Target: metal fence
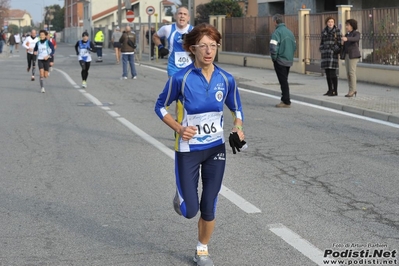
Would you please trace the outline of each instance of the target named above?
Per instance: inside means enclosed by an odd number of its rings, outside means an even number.
[[[387,8],[375,9],[370,9],[355,11],[346,14],[346,19],[352,18],[358,21],[358,29],[361,34],[360,47],[362,55],[361,62],[366,63],[393,65],[399,65],[399,8]],[[223,41],[222,46],[224,51],[265,55],[270,55],[269,46],[270,39],[275,27],[271,16],[266,17],[232,18],[227,18],[223,20]],[[306,58],[314,70],[319,68],[321,57],[319,47],[321,36],[321,32],[325,26],[325,20],[329,15],[338,21],[338,12],[328,12],[330,13],[313,14],[309,14],[305,16],[307,28],[304,29],[306,41]],[[299,31],[297,15],[287,15],[284,17],[286,25],[294,34],[297,41],[298,47],[305,44],[298,43],[298,33]],[[346,33],[345,25],[336,25],[342,28],[342,34]],[[298,48],[295,56],[298,57]]]
[[[358,21],[358,30],[361,34],[361,38],[360,47],[362,55],[362,63],[368,63],[390,65],[399,65],[399,8],[385,8],[377,9],[373,9],[354,11],[350,11],[350,17]]]
[[[265,55],[270,55],[269,46],[270,39],[275,27],[271,16],[269,17],[253,17],[227,18],[223,20],[223,35],[222,46],[224,51],[247,53]],[[298,15],[286,15],[284,19],[286,26],[293,32],[298,43]],[[295,55],[297,58],[298,48]]]

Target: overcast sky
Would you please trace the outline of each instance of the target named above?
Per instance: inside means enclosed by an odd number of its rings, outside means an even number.
[[[64,0],[11,0],[11,4],[10,2],[11,9],[18,9],[25,10],[31,14],[32,18],[35,23],[41,21],[42,19],[42,15],[44,12],[44,7],[47,6],[58,4],[62,7],[64,6]]]

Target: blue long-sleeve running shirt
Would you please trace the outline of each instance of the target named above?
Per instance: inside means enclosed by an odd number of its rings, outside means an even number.
[[[177,102],[177,121],[183,126],[197,126],[197,133],[190,141],[185,141],[176,133],[175,150],[181,152],[198,151],[215,147],[224,143],[223,124],[223,111],[224,103],[230,110],[234,118],[238,118],[243,120],[243,113],[239,93],[233,76],[222,69],[214,65],[214,70],[209,84],[199,69],[192,64],[178,72],[168,80],[163,91],[156,102],[155,109],[156,114],[162,119],[168,114],[167,107],[176,100]]]

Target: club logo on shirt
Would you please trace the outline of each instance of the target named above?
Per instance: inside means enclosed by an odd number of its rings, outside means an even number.
[[[223,92],[221,91],[217,91],[215,95],[216,100],[219,102],[221,102],[223,99]]]

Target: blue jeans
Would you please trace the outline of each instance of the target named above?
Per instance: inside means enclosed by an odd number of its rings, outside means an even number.
[[[127,77],[128,76],[127,71],[127,63],[129,62],[131,73],[132,77],[137,76],[137,73],[135,67],[134,58],[134,54],[122,54],[122,62],[123,72],[122,76],[125,77]]]
[[[2,40],[0,40],[0,53],[2,53],[3,49],[4,41]],[[0,37],[1,39],[1,35]]]

